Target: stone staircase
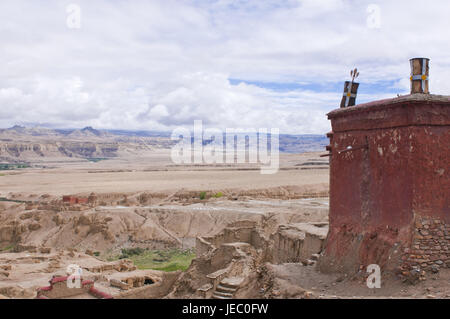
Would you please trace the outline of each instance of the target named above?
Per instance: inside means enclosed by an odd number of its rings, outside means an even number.
[[[243,278],[237,277],[232,277],[230,278],[224,278],[217,286],[212,296],[213,299],[233,299],[233,297],[239,286],[243,280]]]

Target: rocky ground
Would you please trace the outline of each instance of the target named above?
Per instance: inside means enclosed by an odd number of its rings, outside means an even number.
[[[442,269],[437,273],[427,273],[426,277],[414,284],[404,282],[399,278],[391,274],[381,275],[381,288],[375,288],[371,289],[367,287],[367,275],[363,271],[351,278],[338,274],[325,274],[318,272],[314,266],[306,266],[299,263],[288,263],[280,265],[267,264],[264,268],[265,272],[260,281],[262,284],[260,288],[261,296],[268,298],[297,298],[320,299],[380,299],[411,299],[434,299],[438,298],[445,299],[450,299],[450,270],[446,269]]]
[[[172,166],[167,158],[167,152],[155,152],[152,157],[134,162],[136,158],[130,157],[93,162],[71,161],[48,161],[53,168],[31,167],[5,171],[0,178],[0,263],[5,269],[0,280],[1,294],[12,298],[31,298],[38,287],[45,285],[52,276],[63,275],[68,264],[108,264],[110,259],[117,259],[123,249],[140,248],[154,250],[195,250],[195,241],[198,236],[214,236],[230,223],[244,220],[266,225],[267,233],[274,232],[280,224],[289,223],[327,220],[327,161],[319,158],[317,153],[294,156],[290,155],[282,156],[282,168],[275,179],[261,175],[257,167],[249,166],[243,170],[225,166],[206,166],[195,167]],[[72,195],[77,198],[89,200],[80,204],[63,202],[63,195]],[[85,274],[96,280],[109,291],[116,289],[104,284],[105,277],[93,276],[86,270]]]

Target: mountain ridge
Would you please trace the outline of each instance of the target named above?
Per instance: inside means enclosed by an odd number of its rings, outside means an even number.
[[[133,154],[138,157],[140,153],[160,149],[169,149],[179,141],[171,140],[171,132],[143,131],[113,130],[99,130],[89,126],[82,129],[52,129],[38,126],[28,127],[16,125],[10,128],[0,130],[0,161],[13,162],[50,158],[113,158],[128,154]],[[281,153],[301,153],[322,151],[329,142],[325,135],[316,135],[310,134],[300,135],[279,134],[279,149]],[[204,141],[205,146],[209,141]],[[269,145],[272,139],[268,139]]]

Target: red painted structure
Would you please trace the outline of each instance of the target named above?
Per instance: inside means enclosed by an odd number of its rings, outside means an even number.
[[[82,198],[74,196],[69,195],[65,195],[64,197],[63,195],[63,202],[71,205],[80,204],[87,204],[88,202],[88,198]]]
[[[81,288],[67,288],[67,281],[70,276],[64,276],[60,277],[54,276],[49,282],[50,286],[38,288],[37,293],[36,299],[50,299],[60,297],[68,298],[73,297],[77,295],[85,293],[89,294],[98,299],[113,299],[112,296],[95,288],[94,286],[94,282],[90,280],[81,280]],[[52,294],[54,289],[59,290]]]
[[[318,264],[322,271],[336,271],[353,272],[370,264],[378,264],[385,269],[397,267],[405,260],[414,260],[405,255],[412,247],[418,237],[422,240],[435,241],[441,251],[423,250],[417,264],[430,265],[435,253],[444,263],[450,260],[450,239],[448,232],[450,225],[450,97],[425,94],[415,94],[397,98],[378,101],[347,108],[334,110],[328,114],[333,130],[327,135],[330,139],[330,191],[329,232],[323,256]],[[441,223],[436,231],[437,236],[418,236],[415,224],[423,218]]]

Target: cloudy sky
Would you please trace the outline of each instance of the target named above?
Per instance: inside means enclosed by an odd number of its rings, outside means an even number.
[[[170,130],[179,126],[191,127],[194,120],[202,120],[206,126],[221,128],[278,128],[284,133],[305,134],[326,132],[330,129],[325,114],[339,106],[344,81],[349,79],[349,70],[356,66],[361,71],[359,103],[409,93],[409,58],[419,56],[431,57],[431,92],[437,94],[450,94],[450,40],[450,2],[446,0],[421,1],[409,0],[384,1],[338,0],[128,0],[85,0],[62,1],[40,0],[0,0],[0,128],[17,124],[69,128],[85,127],[150,130]]]

